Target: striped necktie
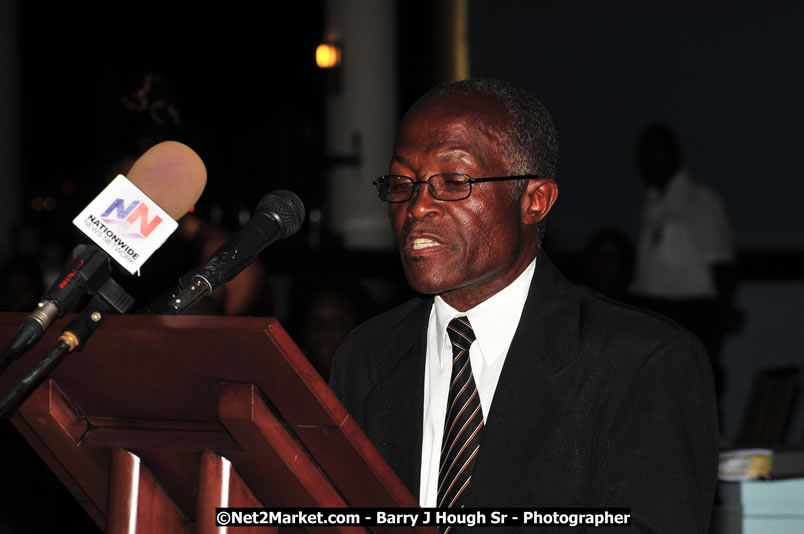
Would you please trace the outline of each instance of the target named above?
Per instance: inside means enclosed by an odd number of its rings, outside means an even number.
[[[482,431],[484,425],[480,399],[472,373],[469,355],[470,344],[476,339],[468,318],[464,316],[453,319],[447,327],[447,332],[452,343],[453,359],[450,385],[440,461],[438,484],[438,506],[442,508],[461,507],[460,498],[470,483],[472,471],[479,448]]]

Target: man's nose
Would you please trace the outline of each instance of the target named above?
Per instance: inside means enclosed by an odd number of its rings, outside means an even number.
[[[429,182],[416,182],[414,185],[413,197],[408,201],[408,211],[409,215],[415,218],[425,217],[429,215],[437,213],[441,208],[441,202],[434,198],[432,194],[431,187]]]

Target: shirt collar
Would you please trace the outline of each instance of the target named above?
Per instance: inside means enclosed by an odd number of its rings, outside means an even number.
[[[681,168],[672,175],[665,186],[663,190],[653,187],[649,188],[648,193],[648,198],[649,202],[658,203],[663,203],[668,199],[676,196],[687,187],[691,179],[686,169]]]
[[[512,340],[521,316],[535,270],[536,257],[525,270],[510,284],[483,302],[465,312],[460,312],[449,305],[439,296],[435,297],[434,302],[437,347],[445,347],[449,342],[446,329],[451,320],[459,316],[468,316],[478,344],[486,364],[489,365],[499,358],[508,348]],[[438,356],[441,367],[452,361],[447,356],[451,351],[440,350]]]

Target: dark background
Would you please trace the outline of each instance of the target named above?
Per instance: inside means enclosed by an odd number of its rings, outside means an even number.
[[[322,36],[322,2],[277,3],[264,15],[242,9],[178,6],[168,3],[150,5],[146,2],[123,7],[80,7],[57,4],[48,7],[45,15],[33,4],[20,2],[21,120],[23,198],[56,194],[60,203],[44,222],[39,220],[43,214],[24,213],[27,219],[51,227],[69,219],[98,192],[114,159],[135,148],[131,143],[168,135],[195,148],[207,166],[209,178],[198,213],[208,216],[213,205],[221,208],[220,224],[236,230],[238,209],[246,209],[250,213],[263,193],[280,187],[293,188],[305,199],[315,194],[323,168],[323,76],[313,63],[314,51]],[[163,75],[169,98],[178,109],[182,125],[158,131],[122,106],[122,95],[131,93],[144,71]],[[66,178],[76,182],[75,194],[65,195],[61,189]],[[290,40],[276,31],[278,27],[291,29]]]
[[[546,1],[471,2],[470,21],[472,76],[505,78],[532,89],[552,112],[560,135],[560,182],[562,195],[552,216],[551,232],[563,248],[581,248],[591,226],[611,225],[633,234],[637,226],[642,193],[634,158],[634,142],[639,131],[649,121],[665,122],[677,131],[689,170],[716,189],[725,200],[741,250],[804,249],[804,226],[798,199],[804,194],[801,165],[804,71],[798,67],[804,54],[804,5],[796,2],[695,2],[687,0],[668,2],[568,2]]]

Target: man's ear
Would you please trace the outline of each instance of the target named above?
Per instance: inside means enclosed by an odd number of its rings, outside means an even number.
[[[558,188],[554,178],[529,179],[521,201],[522,218],[524,224],[535,224],[543,220],[551,209],[558,196]]]

